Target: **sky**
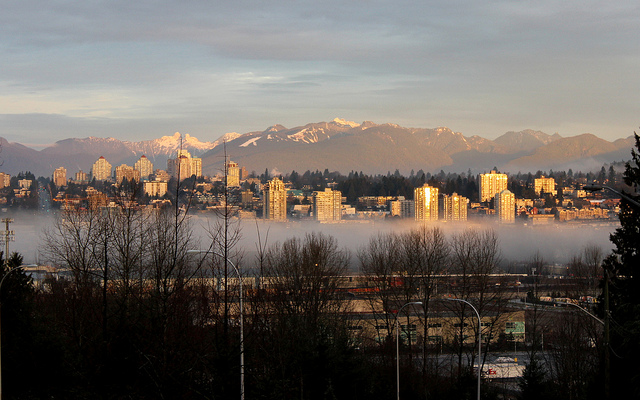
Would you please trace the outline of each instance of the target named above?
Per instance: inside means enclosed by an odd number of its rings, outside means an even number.
[[[599,1],[583,0],[537,1],[419,0],[415,1],[343,0],[301,1],[291,0],[250,1],[240,0],[126,1],[0,0],[0,136],[38,149],[65,138],[94,136],[139,141],[180,132],[211,142],[226,133],[260,131],[276,123],[291,127],[339,118],[357,122],[368,121],[423,128],[448,127],[467,136],[477,135],[493,139],[508,131],[532,129],[567,137],[589,132],[610,141],[632,135],[640,125],[640,1]]]

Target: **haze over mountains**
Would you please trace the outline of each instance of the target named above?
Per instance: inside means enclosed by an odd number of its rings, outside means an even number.
[[[266,170],[284,172],[328,169],[346,174],[351,171],[362,171],[369,174],[393,172],[397,169],[405,175],[412,170],[465,172],[470,169],[475,173],[489,170],[495,166],[506,172],[571,169],[586,171],[599,169],[605,163],[628,160],[633,143],[633,136],[610,142],[587,133],[567,138],[531,130],[508,132],[492,141],[475,135],[468,137],[444,127],[431,129],[402,127],[394,124],[376,124],[367,120],[361,124],[336,118],[332,121],[315,123],[293,128],[275,125],[261,132],[229,133],[213,142],[204,142],[187,134],[182,136],[182,148],[203,159],[203,174],[212,175],[221,171],[225,150],[222,144],[226,140],[226,154],[249,171],[262,172]],[[22,171],[31,171],[37,176],[50,176],[55,168],[64,166],[70,175],[80,170],[89,172],[92,164],[102,155],[115,167],[122,164],[133,165],[141,155],[146,155],[154,164],[155,168],[166,169],[167,159],[174,157],[180,146],[180,133],[153,140],[138,142],[96,137],[65,139],[39,151],[1,139],[2,146],[0,171],[14,175]]]

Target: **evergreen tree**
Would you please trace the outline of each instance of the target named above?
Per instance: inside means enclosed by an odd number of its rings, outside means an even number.
[[[640,398],[640,365],[637,361],[640,356],[640,209],[622,197],[619,216],[621,226],[609,237],[615,246],[611,255],[605,260],[604,265],[606,271],[605,278],[609,276],[609,296],[610,310],[609,314],[613,322],[611,332],[610,345],[612,350],[623,357],[611,357],[611,380],[610,389],[612,394],[611,398]],[[625,182],[628,186],[635,187],[640,184],[640,137],[635,133],[635,149],[632,149],[632,161],[627,163],[623,177]],[[629,197],[638,200],[640,196],[624,193]]]

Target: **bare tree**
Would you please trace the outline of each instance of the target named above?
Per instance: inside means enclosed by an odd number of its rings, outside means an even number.
[[[569,271],[572,276],[575,283],[575,290],[571,293],[567,294],[576,297],[583,296],[589,296],[596,297],[598,294],[598,285],[600,280],[603,275],[602,263],[604,258],[604,253],[601,247],[595,244],[588,244],[583,248],[581,252],[572,256],[568,265]]]
[[[370,303],[370,308],[373,314],[375,328],[379,337],[383,334],[391,339],[396,316],[390,311],[399,309],[407,300],[407,292],[402,290],[401,279],[400,275],[403,270],[402,248],[399,237],[392,232],[371,237],[366,247],[359,250],[358,255],[361,271],[368,279],[369,284],[376,294],[375,296],[368,296],[367,299]]]
[[[456,277],[455,284],[448,289],[455,297],[472,302],[475,306],[482,319],[490,322],[483,322],[482,333],[485,342],[483,360],[478,360],[478,364],[483,364],[489,351],[490,339],[495,336],[498,323],[502,317],[501,309],[509,299],[504,290],[505,285],[494,281],[492,275],[498,271],[498,266],[501,260],[501,253],[498,237],[495,231],[489,229],[481,231],[468,229],[459,234],[454,235],[452,239],[451,264],[451,271]],[[465,333],[465,321],[470,319],[468,315],[469,309],[461,302],[448,302],[448,307],[458,314],[458,365],[462,367],[462,358],[465,351],[464,341]],[[473,365],[476,355],[472,347],[467,349],[466,353],[469,365]],[[478,328],[476,323],[469,323],[476,336],[478,335]]]
[[[293,238],[271,246],[267,256],[265,292],[265,323],[261,324],[263,331],[255,340],[259,342],[256,357],[260,360],[268,360],[272,367],[259,372],[256,377],[258,387],[276,398],[287,398],[298,394],[303,398],[309,398],[304,392],[321,393],[330,393],[346,366],[340,362],[350,349],[350,339],[346,333],[345,309],[346,305],[337,288],[348,266],[349,258],[348,251],[339,249],[335,238],[321,233],[308,233],[303,239]]]
[[[602,248],[596,244],[592,243],[585,246],[583,250],[583,261],[586,267],[588,275],[589,296],[598,297],[598,286],[603,274],[602,263],[604,259],[604,252]]]
[[[423,333],[421,346],[423,351],[422,364],[422,374],[426,375],[428,362],[427,351],[429,340],[428,334],[429,330],[429,319],[430,301],[437,292],[441,274],[447,270],[450,248],[443,231],[439,228],[423,225],[400,235],[399,242],[401,254],[401,262],[405,271],[405,286],[409,291],[406,301],[417,299],[421,300],[424,311],[424,317],[420,321],[423,326]]]

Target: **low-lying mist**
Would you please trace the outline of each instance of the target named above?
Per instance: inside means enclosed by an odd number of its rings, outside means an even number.
[[[594,244],[602,248],[606,255],[613,247],[608,237],[616,228],[618,224],[554,224],[542,226],[506,225],[479,221],[469,221],[465,223],[451,223],[439,222],[432,224],[441,228],[448,237],[467,229],[493,229],[498,235],[505,265],[511,263],[526,263],[537,253],[549,264],[563,264],[568,262],[572,256],[581,252],[585,246]],[[254,265],[259,241],[258,237],[269,246],[293,237],[301,237],[308,232],[321,232],[335,237],[341,247],[348,249],[352,256],[351,271],[358,271],[357,251],[368,243],[369,239],[378,233],[403,232],[418,226],[414,220],[372,221],[344,221],[337,223],[322,224],[312,221],[292,221],[285,223],[277,223],[261,220],[246,219],[240,221],[241,239],[238,245],[244,253],[242,263],[245,269]],[[42,243],[42,230],[54,223],[55,217],[48,214],[15,213],[6,217],[15,218],[10,227],[15,233],[15,241],[10,243],[10,252],[18,252],[23,255],[25,264],[46,263],[40,256]],[[207,248],[210,240],[207,227],[212,226],[216,215],[199,215],[193,217],[194,238],[202,248]]]

